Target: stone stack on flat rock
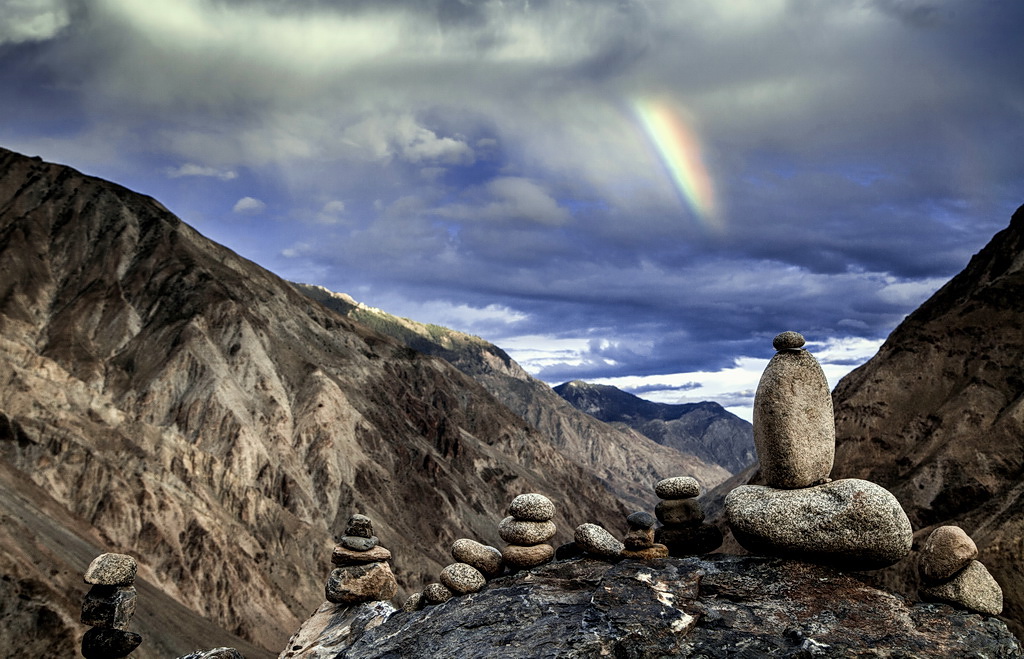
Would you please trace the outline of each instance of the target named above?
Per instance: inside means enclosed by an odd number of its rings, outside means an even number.
[[[502,553],[505,564],[514,569],[526,569],[538,566],[550,561],[554,556],[554,548],[547,542],[556,534],[556,527],[552,520],[555,511],[553,503],[544,495],[533,493],[516,496],[509,507],[509,515],[498,524],[499,536],[508,544]]]
[[[923,584],[920,593],[923,599],[950,604],[976,612],[991,615],[1000,615],[1003,607],[1003,596],[1002,589],[982,563],[977,560],[978,548],[965,531],[956,526],[942,526],[937,528],[928,536],[920,553],[919,568]]]
[[[753,415],[754,441],[766,486],[748,485],[735,488],[725,499],[725,516],[738,542],[750,552],[825,563],[844,569],[875,569],[891,565],[908,555],[912,544],[912,529],[908,517],[892,493],[873,483],[859,479],[829,480],[835,452],[835,430],[831,398],[826,378],[814,357],[802,348],[805,339],[797,332],[783,332],[772,342],[777,351],[764,371],[755,396]]]
[[[136,609],[137,595],[134,583],[138,565],[133,557],[121,554],[106,553],[98,556],[91,562],[84,576],[85,583],[92,584],[82,603],[81,622],[93,627],[82,638],[82,655],[88,659],[115,659],[130,655],[142,642],[141,635],[126,630]]]
[[[668,547],[655,541],[655,533],[654,526],[657,519],[648,512],[639,511],[631,514],[626,518],[628,529],[623,541],[624,547],[621,553],[621,557],[637,560],[644,560],[667,557],[669,553]]]
[[[705,554],[715,550],[722,544],[723,536],[718,526],[704,522],[705,515],[697,500],[700,493],[700,485],[693,477],[680,476],[661,480],[655,486],[655,493],[661,500],[655,508],[655,515],[662,525],[655,530],[654,541],[667,547],[670,556],[680,557]]]
[[[332,555],[332,563],[335,567],[327,581],[325,588],[326,600],[337,604],[352,605],[366,602],[390,600],[397,592],[397,581],[387,562],[391,557],[391,552],[379,544],[379,540],[374,534],[371,520],[364,515],[356,514],[349,519],[339,545],[334,548]]]

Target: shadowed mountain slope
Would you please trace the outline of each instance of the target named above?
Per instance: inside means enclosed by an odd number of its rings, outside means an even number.
[[[612,426],[576,409],[544,383],[530,376],[500,348],[480,338],[435,325],[429,325],[391,315],[359,303],[348,296],[317,286],[295,284],[299,290],[327,306],[399,340],[415,350],[443,358],[484,386],[491,394],[548,438],[564,453],[575,456],[599,476],[609,489],[625,502],[637,509],[652,509],[658,500],[653,492],[653,486],[659,479],[687,474],[697,479],[708,489],[729,476],[727,469],[697,453],[665,442],[658,443],[626,426]]]
[[[920,539],[936,525],[953,523],[963,527],[980,546],[980,559],[1002,585],[1006,599],[1005,616],[1017,634],[1024,632],[1024,406],[1024,206],[1014,214],[1009,227],[997,234],[966,268],[905,319],[882,346],[876,356],[842,380],[833,392],[837,429],[837,452],[833,477],[856,477],[874,480],[892,491],[904,505]],[[916,589],[916,570],[909,564],[886,577],[911,595]]]
[[[639,432],[660,444],[694,455],[709,463],[719,465],[731,473],[739,472],[756,460],[751,424],[731,413],[715,402],[705,402],[682,404],[667,404],[648,401],[612,386],[573,381],[556,386],[553,390],[578,409],[608,423],[622,424]]]
[[[4,604],[4,638],[22,638],[41,614],[49,621],[53,643],[74,646],[85,628],[77,623],[82,574],[93,551],[125,552],[138,557],[144,582],[193,614],[275,653],[321,600],[335,535],[353,511],[371,516],[405,590],[435,579],[454,538],[470,537],[497,544],[496,524],[512,497],[527,490],[547,493],[557,504],[560,542],[583,520],[617,524],[625,510],[579,456],[563,453],[475,382],[442,360],[428,357],[310,300],[281,279],[201,236],[152,199],[65,167],[0,150],[0,356],[6,368],[0,383],[0,463],[13,496],[0,512],[25,533],[0,532],[5,573],[32,593]],[[166,657],[179,632],[172,608],[142,591],[134,626],[147,637],[135,657]],[[16,501],[34,500],[33,487],[53,500],[24,514]]]

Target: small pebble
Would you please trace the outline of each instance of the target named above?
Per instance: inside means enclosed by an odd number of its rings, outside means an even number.
[[[446,602],[452,598],[453,594],[447,587],[440,583],[431,583],[424,587],[423,594],[423,598],[427,604],[438,604]]]
[[[408,612],[422,610],[426,604],[424,595],[421,591],[410,595],[403,605],[401,610]]]
[[[605,558],[617,558],[624,549],[624,545],[605,529],[595,524],[585,523],[576,527],[574,538],[576,544],[588,553]]]
[[[630,529],[623,538],[623,543],[628,550],[641,550],[651,547],[654,543],[655,530],[652,528],[644,529]]]
[[[442,570],[439,576],[442,584],[455,594],[466,594],[478,591],[486,585],[486,578],[479,570],[465,563],[453,563]]]
[[[355,551],[369,551],[378,545],[379,540],[376,536],[368,537],[352,536],[346,535],[341,538],[340,544],[346,548]]]
[[[656,522],[656,518],[651,513],[644,511],[638,511],[629,515],[626,520],[631,529],[648,529],[653,528]]]
[[[694,498],[700,495],[700,486],[697,480],[691,477],[681,476],[661,480],[655,486],[655,493],[662,500]]]
[[[773,340],[773,346],[777,351],[786,350],[791,350],[800,349],[805,343],[805,338],[800,334],[794,331],[786,331],[777,335]]]
[[[509,514],[517,520],[543,522],[551,520],[555,512],[554,504],[546,496],[536,493],[521,494],[514,498],[509,507]]]
[[[506,542],[513,544],[528,546],[543,543],[553,537],[557,530],[555,525],[549,521],[542,522],[528,521],[520,521],[510,516],[503,519],[498,526],[499,535]]]
[[[131,586],[134,582],[137,570],[137,562],[132,556],[112,553],[105,553],[98,556],[91,562],[84,575],[84,582],[95,585],[120,586]]]
[[[978,549],[975,543],[965,531],[959,527],[950,525],[936,528],[927,538],[921,551],[919,565],[922,576],[932,581],[948,580],[978,557]]]
[[[350,517],[347,523],[344,535],[361,537],[366,538],[370,538],[374,536],[372,522],[369,517],[359,514],[355,514]]]

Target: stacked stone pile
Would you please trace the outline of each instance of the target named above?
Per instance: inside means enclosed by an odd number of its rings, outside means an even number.
[[[923,599],[951,604],[988,615],[1000,615],[1003,607],[1002,589],[982,563],[977,560],[978,548],[966,532],[956,526],[942,526],[937,528],[928,536],[920,553],[919,569],[923,584],[920,593]]]
[[[514,498],[509,507],[509,516],[504,518],[498,525],[499,536],[508,544],[502,552],[505,564],[514,569],[527,569],[549,562],[554,556],[554,548],[547,542],[556,534],[556,525],[551,521],[555,512],[554,505],[546,496],[534,493],[520,495]]]
[[[88,659],[115,659],[127,656],[142,643],[142,636],[126,630],[136,609],[137,595],[134,583],[138,565],[133,557],[121,554],[106,553],[94,558],[84,576],[85,583],[92,584],[82,603],[81,622],[93,627],[85,633],[82,642],[82,655]]]
[[[856,479],[830,480],[835,448],[835,430],[831,397],[825,376],[815,358],[803,348],[804,338],[796,332],[783,332],[772,342],[777,351],[764,371],[755,396],[753,422],[755,446],[766,486],[748,485],[735,488],[725,499],[725,516],[738,542],[751,552],[820,562],[847,569],[875,569],[894,564],[909,554],[912,543],[912,528],[905,512],[892,494],[872,482]]]
[[[357,514],[350,517],[339,545],[334,548],[332,555],[333,570],[325,586],[326,600],[337,604],[350,605],[366,602],[389,600],[397,593],[397,581],[387,562],[391,559],[391,552],[379,544],[379,540],[373,533],[372,521],[364,515]]]
[[[721,546],[723,539],[722,533],[717,526],[704,522],[705,515],[697,500],[700,493],[700,485],[694,478],[682,476],[660,480],[655,487],[655,492],[660,500],[655,509],[655,515],[662,525],[657,528],[654,535],[655,542],[666,546],[670,555],[678,557],[707,554]]]
[[[665,558],[670,554],[667,545],[655,542],[655,526],[656,518],[648,512],[640,511],[631,514],[626,519],[628,530],[623,539],[624,548],[621,553],[621,557],[639,560],[645,560],[657,558]]]

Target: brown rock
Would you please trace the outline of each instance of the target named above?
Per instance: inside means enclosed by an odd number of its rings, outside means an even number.
[[[459,539],[453,543],[451,553],[453,558],[457,561],[471,565],[488,578],[500,575],[504,567],[502,553],[495,548],[470,539]]]
[[[700,505],[696,499],[689,498],[685,499],[673,499],[660,501],[655,508],[655,515],[663,524],[672,525],[695,526],[704,521],[705,517]]]
[[[443,603],[449,600],[453,597],[452,591],[442,584],[436,583],[431,583],[424,587],[423,592],[424,603],[433,605]]]
[[[929,581],[940,581],[948,579],[967,566],[978,557],[978,548],[968,534],[958,526],[942,526],[937,528],[928,536],[920,553],[919,566],[923,577]]]
[[[397,583],[391,569],[386,563],[375,562],[369,564],[340,567],[333,570],[325,587],[326,600],[335,603],[349,605],[365,602],[388,600],[397,593]]]
[[[505,547],[503,553],[503,557],[506,564],[512,567],[522,569],[526,569],[538,566],[548,562],[554,557],[554,548],[548,544],[541,544],[525,546],[510,544]]]
[[[350,517],[346,525],[344,535],[357,537],[368,538],[374,537],[372,522],[370,518],[364,515],[356,514]]]
[[[627,550],[641,550],[651,547],[655,542],[655,532],[653,528],[645,529],[632,529],[627,532],[623,539],[623,543]]]
[[[402,607],[402,611],[411,612],[421,610],[425,607],[426,601],[423,592],[416,592],[409,596]]]
[[[623,558],[637,560],[648,560],[665,558],[669,556],[669,551],[668,547],[662,544],[654,544],[649,547],[635,550],[626,549],[621,552],[620,556]]]
[[[392,556],[391,552],[383,546],[378,545],[366,551],[358,551],[352,550],[338,544],[333,550],[331,560],[332,564],[336,566],[345,566],[377,562],[383,562],[391,560]]]
[[[979,561],[971,561],[969,565],[946,582],[921,588],[921,596],[927,600],[937,601],[951,604],[988,615],[999,615],[1003,608],[1003,598],[1002,589],[984,566]]]

